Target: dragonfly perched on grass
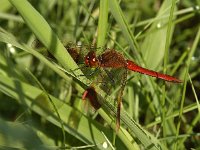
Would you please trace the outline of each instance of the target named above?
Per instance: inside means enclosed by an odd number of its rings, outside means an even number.
[[[122,70],[120,74],[117,74],[118,75],[116,76],[121,76],[117,79],[120,81],[119,85],[120,87],[117,98],[117,118],[116,116],[117,129],[119,129],[120,125],[120,114],[122,99],[123,93],[126,83],[128,71],[139,72],[139,73],[154,77],[160,79],[164,80],[168,82],[180,83],[183,82],[179,79],[169,75],[160,73],[149,69],[144,68],[138,65],[134,62],[130,60],[127,60],[121,53],[116,51],[117,50],[107,48],[103,53],[97,56],[96,53],[93,49],[88,50],[88,52],[85,56],[81,56],[84,63],[85,67],[91,68],[95,68],[96,70],[102,70],[96,74],[102,78],[105,76],[105,72],[104,74],[101,72],[105,71],[108,76],[109,79],[110,77],[111,82],[114,80],[113,78],[116,74],[111,74],[112,70]],[[100,104],[97,101],[96,91],[93,87],[89,87],[84,93],[83,95],[83,99],[88,98],[91,102],[92,106],[97,109],[100,108]],[[68,46],[67,49],[68,51],[76,62],[77,62],[77,58],[80,58],[79,53],[74,51],[77,50],[73,47]],[[107,84],[107,80],[103,82]],[[109,72],[106,70],[109,69]],[[98,82],[101,83],[102,81]]]
[[[97,84],[101,83],[101,88],[108,94],[110,94],[110,88],[113,87],[120,87],[119,90],[117,97],[117,115],[116,119],[117,129],[119,129],[120,125],[120,117],[122,98],[124,89],[126,84],[128,71],[131,71],[136,72],[157,78],[168,82],[181,83],[182,81],[177,78],[174,77],[169,75],[160,73],[149,69],[144,68],[138,65],[134,62],[130,60],[128,60],[119,52],[114,49],[112,49],[106,48],[104,52],[103,52],[97,56],[96,53],[97,48],[93,46],[75,44],[71,42],[65,46],[65,47],[68,52],[74,60],[76,63],[81,65],[81,67],[76,69],[81,69],[85,74],[86,77],[91,78],[93,76],[97,76],[94,80],[92,84]],[[99,102],[98,101],[97,95],[98,91],[92,86],[91,86],[87,88],[83,94],[82,99],[89,99],[89,100],[91,104],[95,109],[99,109],[101,106]],[[38,41],[35,43],[40,44]],[[52,58],[52,55],[50,55],[50,58]]]

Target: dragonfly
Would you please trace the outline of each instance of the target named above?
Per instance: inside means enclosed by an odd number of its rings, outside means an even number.
[[[85,46],[75,44],[71,42],[70,42],[64,46],[68,52],[77,64],[83,64],[88,68],[96,68],[96,71],[103,67],[103,70],[110,69],[123,70],[123,72],[119,75],[121,75],[120,80],[120,89],[118,93],[117,100],[117,112],[116,119],[117,129],[119,129],[120,125],[120,115],[122,99],[123,93],[126,83],[128,72],[128,70],[139,73],[154,77],[170,82],[178,83],[182,83],[183,82],[179,79],[169,75],[160,73],[149,69],[144,68],[138,65],[134,62],[130,60],[128,60],[119,52],[114,49],[112,49],[106,48],[104,52],[101,54],[97,56],[95,50],[98,49],[93,46],[83,45]],[[102,105],[98,102],[97,93],[97,92],[93,86],[89,86],[85,91],[83,94],[82,98],[83,100],[88,99],[93,107],[98,110],[101,106]],[[32,46],[40,47],[41,43],[37,40],[35,40]],[[106,73],[109,77],[112,83],[112,80],[113,82],[112,75],[110,76],[106,71]],[[48,56],[52,59],[53,57],[52,55]],[[94,73],[90,73],[89,75],[95,75]],[[100,71],[100,76],[103,77],[101,73]]]
[[[101,69],[99,68],[108,69],[106,68],[113,69],[119,69],[124,70],[121,76],[120,90],[119,90],[117,98],[117,105],[116,124],[117,130],[119,129],[120,125],[120,120],[121,106],[123,93],[126,83],[128,71],[131,71],[136,72],[161,79],[170,82],[178,83],[182,83],[183,82],[179,79],[169,75],[161,73],[148,69],[144,68],[140,66],[134,62],[125,58],[122,54],[114,49],[111,49],[107,48],[103,53],[97,56],[95,51],[93,50],[90,51],[85,55],[83,60],[86,67]],[[99,109],[100,105],[97,100],[97,95],[95,90],[94,87],[89,87],[84,93],[82,99],[84,99],[88,98],[91,104],[94,108]],[[66,48],[73,58],[77,61],[78,54],[74,52],[75,49],[71,47]]]
[[[126,83],[128,70],[135,72],[136,72],[150,76],[170,82],[178,83],[182,83],[183,82],[179,79],[169,75],[160,73],[149,69],[144,68],[138,65],[134,62],[130,60],[125,59],[125,57],[119,52],[113,49],[106,49],[105,52],[98,56],[97,57],[95,51],[90,51],[85,57],[84,62],[85,60],[85,65],[92,68],[108,68],[123,69],[124,71],[123,75],[122,73],[121,83],[121,87],[117,97],[117,117],[116,121],[117,125],[117,129],[119,129],[120,125],[120,114],[122,99],[123,93]],[[93,93],[93,97],[88,97],[91,102],[91,98],[94,98],[94,94]],[[94,93],[94,91],[91,92]]]

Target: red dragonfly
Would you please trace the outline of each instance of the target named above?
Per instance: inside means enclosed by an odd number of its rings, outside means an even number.
[[[123,93],[126,83],[128,70],[141,73],[144,74],[161,79],[170,82],[179,83],[183,82],[182,81],[176,78],[166,74],[164,74],[154,71],[141,67],[132,61],[130,60],[126,60],[122,54],[118,52],[113,49],[106,49],[105,52],[98,56],[97,57],[95,51],[90,51],[84,58],[84,62],[87,67],[94,68],[106,68],[117,69],[121,69],[125,70],[122,75],[121,80],[121,86],[117,99],[117,118],[116,116],[117,130],[118,130],[120,126],[120,114],[122,98]],[[89,87],[84,93],[82,99],[88,98],[92,106],[97,109],[101,107],[97,100],[97,94],[94,88],[93,87]],[[78,55],[76,52],[71,53],[71,51],[75,51],[73,50],[75,49],[68,47],[68,50],[72,57],[77,61]]]
[[[126,60],[122,54],[112,49],[107,49],[103,54],[97,57],[94,51],[90,51],[85,57],[85,64],[89,67],[95,67],[112,68],[124,68],[132,71],[137,72],[148,75],[154,77],[170,82],[181,83],[182,81],[176,78],[166,74],[164,74],[154,71],[141,67],[132,61],[130,60]]]

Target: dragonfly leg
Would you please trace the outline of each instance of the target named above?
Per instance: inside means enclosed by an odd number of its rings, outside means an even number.
[[[101,69],[98,67],[96,68],[94,68],[96,69],[89,74],[88,75],[88,76],[92,76],[93,75],[99,70]],[[87,76],[87,75],[86,74],[86,76]]]
[[[79,67],[73,70],[71,70],[73,74],[77,77],[82,76],[91,76],[96,73],[99,69],[99,67],[95,68],[95,70],[88,74],[84,74],[76,75],[74,72],[80,69],[80,70],[86,68],[87,68],[89,67],[85,65],[80,67]]]
[[[127,76],[127,71],[126,69],[122,76],[121,84],[121,88],[118,95],[117,104],[117,109],[116,124],[116,131],[118,131],[120,127],[120,122],[121,108],[122,98],[124,89],[126,84]]]
[[[86,76],[83,74],[76,75],[75,72],[80,69],[80,70],[86,68],[88,66],[82,66],[80,67],[79,67],[75,69],[71,70],[72,73],[75,77]]]

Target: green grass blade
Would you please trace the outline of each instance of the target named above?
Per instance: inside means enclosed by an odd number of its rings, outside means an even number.
[[[144,41],[141,45],[141,50],[144,59],[148,68],[155,69],[162,61],[164,56],[166,43],[167,32],[167,28],[166,24],[168,23],[169,19],[168,19],[169,17],[162,19],[157,19],[159,20],[153,22],[149,22],[152,23],[151,26],[147,32],[149,32],[145,37]],[[170,13],[171,1],[171,0],[169,1],[164,1],[155,19],[158,18],[163,18],[161,17],[167,15]],[[170,32],[170,36],[171,35],[173,31],[172,29]],[[168,37],[170,40],[171,41],[171,37]],[[172,28],[173,29],[173,25]]]
[[[124,36],[124,37],[127,41],[131,47],[132,49],[137,55],[136,57],[139,57],[137,53],[138,47],[133,34],[132,33],[130,28],[126,20],[124,15],[123,14],[118,2],[115,0],[109,0],[109,7],[112,14],[116,21],[120,27],[120,29],[121,29]]]
[[[98,24],[98,32],[97,43],[97,47],[103,47],[105,45],[105,41],[107,33],[108,21],[108,0],[101,0],[100,3],[99,17]]]
[[[188,77],[192,87],[192,91],[193,91],[196,102],[198,110],[199,116],[200,114],[200,107],[199,100],[197,96],[197,94],[195,90],[194,86],[191,79],[190,75],[188,73]]]
[[[43,62],[49,67],[53,70],[59,75],[64,78],[64,79],[69,80],[69,77],[62,71],[48,60],[41,54],[30,47],[24,44],[22,44],[18,42],[17,42],[15,37],[8,33],[0,32],[0,41],[8,44],[12,44],[12,45],[25,51],[31,54],[37,58],[41,61]],[[69,71],[68,74],[71,74]]]
[[[33,129],[33,126],[30,126],[30,125],[17,122],[14,122],[6,121],[2,119],[0,119],[1,124],[0,125],[0,145],[0,149],[38,149],[51,150],[50,145],[54,143],[47,140],[44,140],[44,136],[38,129],[37,131]],[[49,146],[49,147],[47,146],[48,144]],[[14,139],[16,140],[13,140]]]
[[[66,50],[62,43],[61,43],[59,39],[48,24],[44,19],[31,5],[27,0],[9,0],[12,5],[16,8],[28,26],[40,41],[46,46],[49,51],[62,65],[65,69],[70,70],[70,69],[73,70],[77,68],[79,68],[78,67],[69,54]]]
[[[62,120],[63,120],[64,126],[65,131],[82,141],[88,144],[94,143],[94,146],[96,142],[98,148],[102,149],[102,144],[106,141],[104,137],[101,133],[101,132],[105,132],[104,133],[111,142],[112,136],[112,131],[103,127],[99,124],[89,118],[87,118],[82,114],[81,113],[70,106],[66,104],[65,104],[60,100],[56,98],[51,95],[49,95],[51,98],[57,109],[59,107],[58,111]],[[23,82],[9,78],[0,74],[0,91],[10,96],[11,96],[23,105],[24,105],[46,119],[47,120],[55,125],[60,127],[60,120],[55,113],[54,109],[48,101],[43,94],[43,91],[35,87]],[[72,120],[76,121],[74,122],[70,124],[70,121],[74,121]],[[73,117],[77,117],[76,119]],[[95,138],[93,137],[95,134]]]
[[[200,36],[200,28],[198,28],[198,31],[193,44],[190,52],[188,56],[188,58],[186,62],[186,66],[187,64],[185,71],[185,80],[183,89],[183,93],[181,102],[179,116],[179,120],[177,124],[176,135],[176,137],[178,137],[180,130],[181,123],[181,119],[183,114],[183,108],[185,97],[187,81],[187,80],[186,76],[187,77],[190,65],[190,64],[192,57],[193,56],[199,42]],[[179,142],[177,140],[177,138],[174,144],[174,149],[178,149],[177,148]]]

